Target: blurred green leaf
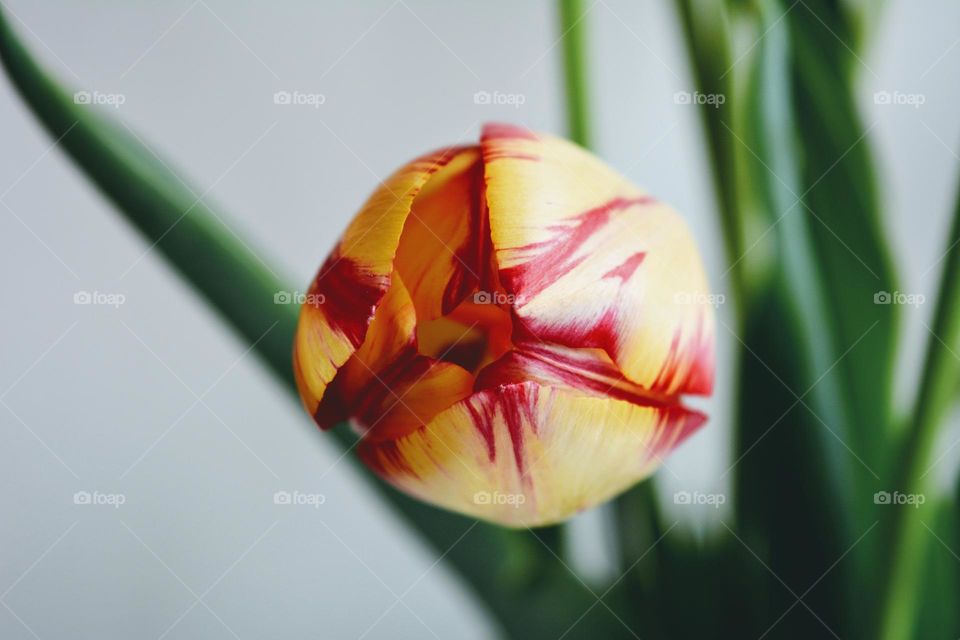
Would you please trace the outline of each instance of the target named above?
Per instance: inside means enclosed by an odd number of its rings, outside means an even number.
[[[835,425],[826,414],[822,416],[847,451],[838,453],[857,459],[852,466],[852,501],[845,504],[853,514],[854,528],[844,537],[848,542],[876,523],[879,516],[872,499],[873,492],[884,488],[893,430],[892,397],[899,330],[898,305],[877,304],[877,297],[899,290],[881,220],[881,211],[869,136],[874,124],[864,126],[855,101],[855,80],[864,74],[873,74],[855,48],[858,37],[842,6],[830,0],[808,0],[795,7],[786,18],[793,44],[792,67],[792,104],[796,122],[797,156],[802,164],[800,188],[801,210],[789,215],[801,214],[808,222],[826,308],[821,330],[829,330],[837,349],[833,356],[847,422]],[[883,544],[882,528],[858,542],[847,562],[855,571],[848,585],[849,616],[855,629],[867,628],[877,603],[875,590],[856,587],[860,584],[878,584]]]
[[[758,605],[748,612],[750,633],[759,635],[789,609],[788,628],[815,636],[824,633],[823,623],[836,628],[848,617],[843,593],[856,569],[834,563],[867,527],[861,526],[866,505],[862,500],[864,466],[848,448],[853,438],[855,409],[849,404],[852,394],[834,368],[858,349],[862,334],[851,338],[836,329],[843,314],[831,299],[832,274],[823,272],[815,224],[804,199],[809,193],[808,137],[822,133],[799,135],[793,78],[796,55],[787,16],[794,9],[772,0],[741,6],[739,18],[754,26],[755,43],[722,72],[727,78],[748,71],[740,92],[728,95],[729,116],[715,119],[714,128],[722,127],[733,152],[714,152],[714,159],[733,156],[734,178],[717,180],[744,219],[758,215],[762,223],[738,228],[725,220],[725,235],[747,232],[744,252],[729,259],[750,274],[772,269],[770,276],[750,279],[760,285],[744,288],[746,314],[740,331],[726,326],[732,335],[741,337],[738,432],[733,470],[736,474],[738,541],[749,552],[744,561],[767,566],[747,599]],[[699,78],[717,73],[716,54],[696,43],[691,49]],[[803,598],[822,620],[792,608],[798,595],[815,583],[817,587]],[[688,28],[688,39],[696,39],[697,32]],[[716,135],[708,139],[717,149]]]
[[[927,524],[929,535],[934,539],[927,545],[926,557],[923,561],[923,579],[920,584],[919,607],[914,630],[910,638],[960,638],[960,609],[956,606],[957,596],[960,591],[960,519],[956,496],[952,496],[938,503],[933,511],[935,517]]]
[[[902,640],[909,638],[916,621],[921,585],[927,580],[923,572],[927,549],[931,542],[929,521],[937,515],[936,508],[942,498],[931,484],[930,472],[933,448],[948,411],[956,403],[956,390],[960,380],[960,359],[956,356],[960,348],[960,194],[956,200],[951,230],[946,242],[942,272],[925,361],[908,429],[896,446],[898,462],[892,474],[892,488],[904,494],[924,495],[928,503],[915,509],[905,506],[889,510],[891,517],[885,524],[885,540],[888,550],[881,583],[883,591],[879,606],[882,613],[878,637],[884,640]]]
[[[735,65],[731,53],[730,18],[725,3],[717,0],[675,0],[683,29],[697,89],[703,94],[725,98],[720,104],[705,106],[699,110],[707,139],[713,182],[724,232],[725,251],[731,264],[730,276],[737,309],[742,312],[746,294],[746,280],[750,274],[744,274],[745,268],[755,263],[739,260],[744,252],[744,213],[738,198],[736,163],[737,143],[728,123],[733,122]]]
[[[843,378],[850,414],[855,417],[847,444],[866,464],[882,476],[885,448],[890,439],[892,384],[898,338],[898,304],[875,304],[875,295],[899,290],[883,228],[868,134],[874,125],[865,128],[857,111],[851,75],[843,72],[848,66],[860,72],[873,73],[844,40],[850,37],[838,7],[826,0],[806,0],[788,16],[793,42],[793,100],[802,169],[802,212],[809,224],[829,310],[828,316],[836,344],[846,346],[862,341],[836,365]]]
[[[883,232],[867,134],[855,106],[853,80],[866,65],[855,52],[864,32],[853,7],[830,0],[797,2],[764,1],[729,4],[727,20],[753,26],[744,50],[722,74],[727,78],[752,68],[744,83],[733,83],[726,117],[704,108],[713,130],[726,129],[728,141],[737,140],[732,163],[717,139],[722,132],[709,136],[717,182],[739,208],[740,226],[723,216],[726,236],[745,234],[743,253],[730,257],[748,275],[746,295],[738,429],[738,517],[747,543],[769,555],[772,569],[796,590],[815,581],[854,542],[849,558],[830,571],[806,600],[832,620],[855,619],[872,598],[868,590],[851,588],[858,581],[875,582],[880,535],[862,535],[876,523],[871,497],[883,475],[892,422],[890,401],[897,340],[897,321],[895,305],[874,305],[874,294],[897,288]],[[721,22],[696,0],[679,0],[701,91],[707,92],[723,58],[709,46]],[[773,596],[773,609],[792,596]],[[756,225],[753,211],[761,211],[764,223]],[[771,255],[774,277],[765,277]],[[724,160],[735,168],[717,169]],[[852,631],[863,625],[848,621]],[[696,29],[697,18],[707,27]]]

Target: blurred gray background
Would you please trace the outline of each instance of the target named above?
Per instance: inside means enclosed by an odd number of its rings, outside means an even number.
[[[496,631],[454,576],[376,500],[352,465],[206,308],[59,152],[23,106],[4,77],[0,83],[0,293],[0,411],[2,486],[0,493],[0,638],[487,638]],[[555,12],[549,2],[448,2],[413,0],[314,3],[207,0],[145,3],[3,0],[9,18],[26,42],[65,82],[101,97],[122,96],[122,105],[103,107],[191,178],[197,192],[229,214],[229,223],[297,289],[303,289],[345,225],[379,179],[412,156],[441,145],[477,139],[480,123],[499,119],[562,134],[563,115]],[[950,0],[890,1],[862,67],[862,106],[871,144],[878,153],[888,230],[904,275],[900,290],[932,297],[955,189],[960,131],[960,5]],[[695,107],[675,103],[675,92],[693,90],[678,25],[668,0],[599,0],[587,11],[598,153],[623,173],[684,213],[698,239],[716,292],[727,293],[726,270]],[[726,491],[722,475],[729,466],[731,335],[721,324],[719,385],[714,398],[697,403],[711,413],[712,422],[669,459],[659,476],[666,501],[676,490]],[[601,529],[602,509],[574,520],[575,565],[588,577],[609,570]],[[932,303],[906,310],[900,390],[915,376]],[[702,531],[726,513],[671,506],[679,520]],[[322,495],[319,506],[275,505],[277,490]],[[878,90],[923,95],[923,105],[876,104]],[[322,106],[274,103],[277,91],[324,96]],[[82,292],[123,295],[122,306],[74,304]],[[474,93],[511,94],[520,105],[476,104]],[[959,451],[956,429],[944,443],[943,473]],[[96,501],[124,504],[75,504],[77,491]],[[732,327],[729,311],[721,306],[719,320]]]

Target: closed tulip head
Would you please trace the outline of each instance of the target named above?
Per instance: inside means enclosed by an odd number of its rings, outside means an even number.
[[[367,465],[394,486],[429,503],[508,526],[536,526],[554,523],[611,498],[652,473],[668,453],[704,423],[706,416],[683,405],[685,394],[710,394],[713,382],[714,318],[700,256],[682,219],[672,209],[632,185],[584,149],[562,140],[504,124],[485,127],[479,144],[438,150],[403,166],[370,197],[318,271],[302,309],[295,342],[294,367],[303,405],[324,430],[347,419],[361,434],[358,452]]]

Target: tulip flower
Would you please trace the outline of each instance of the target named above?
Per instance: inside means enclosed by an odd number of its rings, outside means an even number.
[[[563,140],[506,125],[488,125],[478,145],[445,148],[412,161],[387,179],[361,209],[314,278],[301,311],[294,349],[295,374],[303,404],[323,430],[347,419],[359,432],[358,454],[370,468],[399,489],[430,503],[510,527],[552,524],[617,495],[656,470],[663,457],[703,424],[706,416],[683,405],[684,394],[710,394],[713,382],[713,313],[699,254],[684,222],[673,210],[631,184],[585,150]]]

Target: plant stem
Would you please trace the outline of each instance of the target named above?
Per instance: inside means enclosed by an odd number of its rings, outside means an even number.
[[[559,0],[561,37],[566,98],[566,112],[569,137],[578,144],[589,149],[593,143],[590,125],[589,92],[587,85],[586,70],[585,38],[586,14],[590,9],[584,9],[584,2],[580,0]]]
[[[955,350],[960,348],[960,197],[958,197],[950,234],[927,353],[913,415],[913,426],[907,433],[897,455],[903,462],[897,483],[891,488],[906,494],[923,494],[930,487],[926,480],[933,446],[938,430],[953,400],[960,377],[960,361]],[[911,637],[916,615],[925,547],[929,541],[930,533],[925,531],[924,509],[903,505],[892,505],[893,512],[890,530],[890,562],[880,607],[882,640],[904,640]],[[927,503],[936,502],[928,497]]]
[[[703,105],[699,109],[706,136],[714,191],[719,209],[727,258],[730,265],[730,276],[737,312],[741,317],[745,306],[745,286],[744,235],[741,204],[738,200],[738,188],[736,165],[736,142],[730,127],[735,127],[734,117],[733,72],[736,66],[732,63],[728,13],[724,2],[710,2],[694,4],[694,0],[675,0],[697,89],[704,94],[723,97],[723,102],[715,106]]]

